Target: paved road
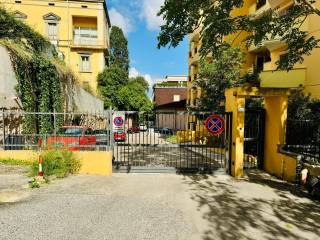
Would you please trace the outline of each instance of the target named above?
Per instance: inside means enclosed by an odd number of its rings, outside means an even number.
[[[0,205],[0,239],[8,240],[13,239],[34,239],[67,240],[79,239],[142,240],[146,239],[155,240],[184,240],[255,239],[320,239],[320,211],[319,202],[314,202],[306,198],[292,195],[284,184],[267,176],[262,179],[254,176],[244,180],[235,180],[223,175],[209,176],[183,176],[171,174],[115,174],[111,177],[75,176],[53,183],[46,187],[32,191],[31,197],[21,202]]]

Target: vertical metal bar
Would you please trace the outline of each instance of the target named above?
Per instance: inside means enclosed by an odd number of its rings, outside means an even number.
[[[6,110],[2,109],[2,113],[3,127],[3,150],[5,150],[5,143],[6,145],[5,140],[5,134],[6,136],[5,129],[6,128],[5,121],[5,111]]]

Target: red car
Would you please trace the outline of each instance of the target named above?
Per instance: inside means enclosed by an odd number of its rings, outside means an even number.
[[[47,138],[47,144],[49,149],[58,148],[62,148],[67,149],[73,151],[86,150],[90,150],[95,148],[96,142],[96,137],[92,129],[84,126],[63,126],[58,131],[56,136],[52,136]]]
[[[114,141],[117,142],[125,142],[126,140],[126,136],[125,132],[114,132]]]
[[[127,133],[131,134],[134,133],[139,133],[140,132],[140,128],[137,126],[133,127],[132,127],[127,130]]]

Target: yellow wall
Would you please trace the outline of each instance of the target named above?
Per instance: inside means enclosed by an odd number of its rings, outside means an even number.
[[[81,160],[82,166],[79,173],[81,174],[100,175],[107,176],[111,176],[112,174],[112,156],[113,158],[112,152],[98,152],[92,151],[94,152],[76,152],[76,156],[78,156]]]
[[[112,175],[112,159],[113,157],[112,152],[108,152],[102,151],[101,152],[93,151],[84,152],[74,152],[76,156],[80,159],[82,165],[79,173],[82,174],[110,176]],[[17,160],[22,160],[33,161],[38,159],[39,152],[31,151],[9,150],[11,151],[0,151],[0,158],[9,158]]]
[[[45,21],[42,16],[52,12],[61,18],[58,22],[59,39],[58,44],[59,51],[63,53],[65,57],[65,62],[70,65],[74,72],[77,73],[80,83],[85,81],[88,82],[92,90],[96,91],[97,87],[97,82],[96,80],[98,73],[104,69],[105,65],[104,55],[109,46],[109,28],[105,11],[103,6],[104,1],[93,2],[87,1],[70,1],[68,6],[68,1],[52,0],[24,0],[19,4],[12,0],[1,0],[0,6],[4,6],[8,10],[12,12],[18,11],[27,15],[27,19],[22,20],[30,26],[43,35],[47,37],[47,30]],[[97,28],[97,45],[91,46],[76,46],[73,41],[73,32],[74,26],[90,27]],[[91,54],[91,71],[88,73],[80,73],[79,67],[80,59],[79,53],[87,53]],[[54,6],[49,6],[48,2],[56,4]],[[81,8],[84,4],[88,8]]]
[[[34,151],[24,150],[21,150],[17,151],[0,151],[0,158],[8,158],[18,160],[33,161],[37,159],[38,159],[39,154],[38,153]]]
[[[271,174],[286,180],[293,181],[295,177],[296,164],[296,160],[294,159],[279,153],[278,148],[279,144],[284,144],[285,138],[285,127],[287,116],[287,109],[288,101],[287,96],[280,97],[273,96],[269,97],[265,97],[266,118],[265,129],[265,144],[264,169]]]

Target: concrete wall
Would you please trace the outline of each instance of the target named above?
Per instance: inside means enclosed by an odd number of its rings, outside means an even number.
[[[8,108],[6,109],[15,108],[19,108],[19,106],[13,99],[16,95],[15,87],[18,83],[16,78],[15,75],[9,54],[6,48],[0,45],[0,99],[0,108]]]
[[[112,160],[113,156],[112,152],[106,152],[102,151],[100,152],[92,151],[84,152],[86,151],[80,152],[74,152],[76,156],[80,159],[82,165],[79,173],[82,174],[98,175],[107,176],[112,176]],[[38,159],[39,152],[31,151],[0,151],[0,158],[9,158],[13,159],[20,160],[34,161]]]
[[[97,112],[102,113],[104,109],[104,105],[103,101],[95,97],[89,93],[78,86],[74,86],[74,91],[73,95],[74,107],[76,111],[83,112]]]
[[[0,108],[8,108],[6,109],[15,108],[20,108],[21,104],[20,102],[20,107],[13,99],[17,94],[15,88],[18,83],[12,66],[10,57],[8,52],[6,48],[0,45],[0,57],[1,55],[0,62]],[[103,112],[104,108],[104,104],[102,100],[94,96],[83,89],[77,85],[73,85],[73,96],[74,110],[81,112]]]

